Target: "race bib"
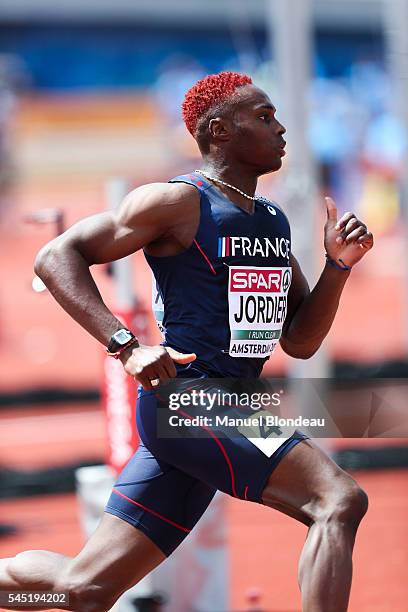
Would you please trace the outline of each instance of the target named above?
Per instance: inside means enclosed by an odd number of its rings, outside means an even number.
[[[160,331],[163,336],[165,331],[163,324],[164,312],[164,304],[155,278],[152,274],[152,308],[156,322]]]
[[[292,278],[291,267],[277,267],[271,268],[242,266],[244,267],[230,266],[229,271],[228,301],[229,307],[229,322],[231,335],[229,353],[233,357],[267,357],[271,355],[280,338],[287,311],[287,297]]]

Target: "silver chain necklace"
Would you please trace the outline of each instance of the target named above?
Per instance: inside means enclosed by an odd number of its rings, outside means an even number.
[[[267,199],[261,196],[251,196],[247,194],[238,188],[220,179],[212,177],[204,171],[200,170],[196,170],[193,172],[200,174],[209,180],[218,183],[231,189],[235,191],[246,198],[254,202],[257,200],[268,201]]]

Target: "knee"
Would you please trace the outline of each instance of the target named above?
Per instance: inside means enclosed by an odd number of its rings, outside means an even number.
[[[349,488],[340,504],[340,518],[353,522],[357,527],[368,510],[368,496],[364,490],[356,484],[355,484]]]
[[[354,482],[341,487],[336,496],[332,496],[325,502],[322,514],[325,520],[333,521],[337,523],[348,527],[355,531],[366,513],[368,508],[368,497],[365,491]]]

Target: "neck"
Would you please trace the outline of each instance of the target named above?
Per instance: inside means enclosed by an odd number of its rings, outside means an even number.
[[[247,167],[243,167],[238,163],[231,164],[208,158],[204,158],[202,168],[208,175],[214,178],[219,179],[236,187],[245,193],[250,196],[254,196],[256,191],[258,177],[251,171],[249,171]]]

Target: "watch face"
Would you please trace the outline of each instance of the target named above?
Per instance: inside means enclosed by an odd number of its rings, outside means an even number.
[[[133,335],[128,331],[129,330],[121,329],[112,336],[113,340],[122,346],[126,344],[132,339]]]

